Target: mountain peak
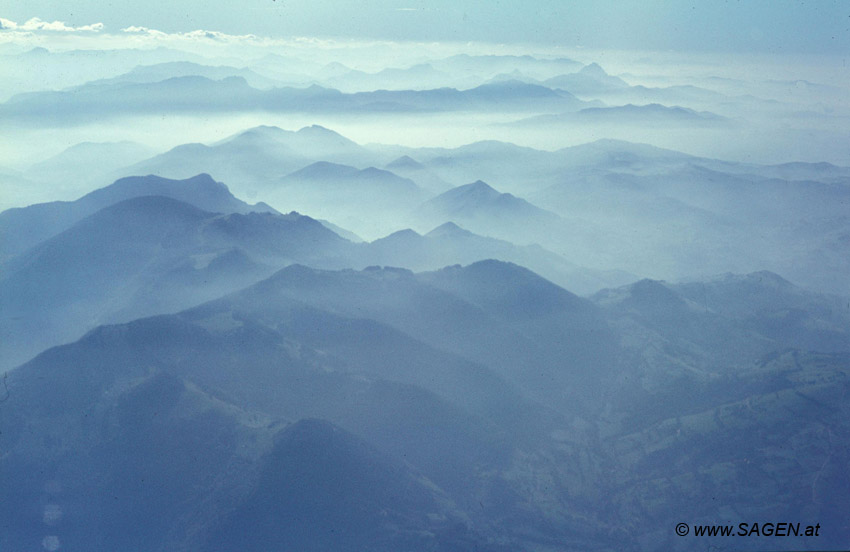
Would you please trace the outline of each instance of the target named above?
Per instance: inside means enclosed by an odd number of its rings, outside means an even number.
[[[423,168],[423,165],[406,154],[385,165],[389,169],[401,168],[408,169],[419,169]]]
[[[466,266],[452,266],[433,272],[422,275],[429,283],[447,291],[459,292],[462,296],[480,307],[499,312],[503,316],[525,318],[535,318],[566,309],[573,312],[593,310],[589,302],[556,285],[524,267],[508,262],[492,259],[485,259]]]
[[[239,137],[248,136],[275,136],[288,133],[290,132],[277,126],[271,125],[259,125],[245,130],[238,135]]]
[[[344,138],[343,136],[336,132],[320,125],[314,124],[300,129],[295,133],[300,135],[319,136],[323,136],[339,138]]]
[[[443,237],[465,237],[474,235],[473,233],[464,229],[453,222],[449,221],[433,229],[424,236],[429,237],[438,238]]]
[[[392,233],[387,236],[375,241],[379,242],[390,241],[405,241],[413,239],[417,239],[421,238],[421,235],[411,229],[404,229]]]
[[[477,180],[470,184],[460,187],[469,189],[478,193],[485,193],[489,194],[494,193],[498,194],[500,193],[482,180]]]
[[[207,173],[200,173],[196,175],[185,180],[186,183],[211,185],[222,186],[224,185],[217,182]]]
[[[583,67],[579,72],[579,73],[591,76],[595,76],[599,77],[608,76],[607,72],[598,64],[594,62]]]
[[[341,177],[351,176],[359,172],[356,168],[351,166],[324,161],[318,161],[294,172],[284,178],[318,178]]]
[[[472,183],[456,187],[447,191],[431,200],[431,202],[443,203],[447,201],[453,204],[461,203],[466,204],[475,204],[488,203],[497,200],[502,194],[481,180],[478,180]]]

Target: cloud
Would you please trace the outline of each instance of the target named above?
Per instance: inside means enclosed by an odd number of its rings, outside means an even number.
[[[60,21],[47,22],[40,19],[41,18],[34,17],[21,24],[4,18],[0,18],[0,30],[6,30],[30,32],[37,31],[62,32],[101,32],[105,26],[100,22],[77,27],[72,26]]]
[[[258,37],[252,34],[244,35],[231,35],[217,31],[199,30],[177,33],[168,33],[147,27],[135,26],[132,26],[121,29],[123,33],[141,35],[154,38],[170,38],[188,40],[211,40],[223,42],[259,41]]]
[[[132,26],[124,28],[120,30],[125,33],[140,34],[155,37],[164,37],[168,35],[163,32],[158,30],[140,26]]]

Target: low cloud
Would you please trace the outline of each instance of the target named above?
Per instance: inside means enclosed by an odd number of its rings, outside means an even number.
[[[0,18],[0,30],[5,30],[31,32],[36,31],[63,32],[101,32],[105,26],[100,22],[77,27],[69,25],[61,21],[56,21],[50,22],[41,20],[40,18],[34,17],[21,24],[4,18]]]

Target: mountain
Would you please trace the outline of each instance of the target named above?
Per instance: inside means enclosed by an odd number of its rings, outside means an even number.
[[[578,124],[594,124],[641,125],[654,124],[677,125],[696,125],[705,126],[729,124],[730,120],[715,113],[704,111],[698,112],[692,109],[679,106],[667,106],[654,103],[645,105],[635,105],[631,104],[612,107],[595,107],[582,109],[577,112],[554,115],[541,115],[523,119],[507,124],[513,126],[541,125],[569,123]]]
[[[275,126],[262,125],[239,132],[216,143],[212,147],[229,147],[233,153],[254,148],[268,149],[276,153],[293,153],[304,158],[309,158],[316,156],[333,159],[341,157],[363,155],[366,150],[358,144],[334,131],[318,125],[307,126],[295,131],[285,130]]]
[[[840,297],[821,294],[802,289],[768,270],[742,275],[727,274],[708,281],[677,284],[673,287],[679,295],[709,311],[739,322],[750,331],[755,331],[776,341],[798,349],[828,352],[850,352],[850,315],[846,308],[846,301]]]
[[[314,220],[297,214],[249,213],[214,214],[171,198],[160,196],[142,196],[110,205],[4,263],[0,285],[4,362],[8,366],[21,362],[45,347],[76,338],[89,329],[107,320],[128,320],[143,315],[180,310],[257,281],[277,267],[296,261],[335,265],[335,260],[350,244]]]
[[[453,186],[441,178],[422,164],[407,155],[403,155],[385,165],[386,169],[398,175],[412,180],[425,189],[433,193],[442,193],[453,187]]]
[[[545,78],[565,72],[571,72],[582,66],[580,62],[566,58],[544,58],[527,55],[480,55],[458,54],[443,59],[431,61],[431,65],[442,71],[463,75],[478,75],[482,80],[486,80],[498,74],[507,73],[518,70],[540,78]]]
[[[563,89],[580,96],[589,96],[594,98],[606,92],[618,90],[629,87],[628,83],[618,77],[609,75],[597,63],[592,63],[583,67],[577,72],[561,75],[546,80],[542,83],[547,87]]]
[[[646,280],[584,300],[520,267],[494,260],[420,274],[394,268],[328,271],[292,265],[243,290],[179,313],[97,328],[74,343],[50,349],[8,374],[0,428],[6,452],[0,460],[0,488],[8,499],[0,505],[1,545],[12,548],[50,531],[66,546],[137,546],[149,550],[215,550],[238,539],[246,550],[266,549],[272,541],[307,547],[304,526],[318,528],[317,546],[372,545],[379,550],[426,546],[435,549],[655,549],[645,541],[684,551],[692,545],[662,529],[685,515],[695,524],[721,518],[730,507],[746,519],[757,519],[767,505],[785,520],[811,514],[823,522],[822,538],[794,543],[839,545],[850,530],[841,514],[847,504],[843,469],[849,454],[837,438],[847,432],[847,353],[788,350],[783,339],[751,328],[742,334],[740,321],[792,304],[817,314],[823,299],[768,273],[724,277],[707,285],[708,302],[691,299],[699,283],[678,285]],[[519,389],[557,406],[566,416],[529,401]],[[649,520],[633,534],[616,529],[630,520]],[[762,348],[767,354],[740,357],[741,345]],[[820,313],[813,326],[820,329],[830,320]],[[706,493],[719,501],[693,501]],[[728,308],[751,296],[753,303]]]
[[[370,243],[362,251],[363,266],[376,265],[403,266],[415,271],[433,270],[455,264],[465,265],[484,260],[492,259],[510,262],[526,267],[566,289],[582,295],[593,293],[603,288],[622,285],[639,278],[627,273],[614,271],[608,272],[589,269],[575,265],[563,257],[536,245],[519,246],[507,241],[481,236],[466,230],[451,222],[447,222],[422,235],[410,230],[399,231]]]
[[[383,167],[433,193],[443,193],[445,184],[484,181],[497,190],[545,208],[561,217],[561,225],[551,231],[533,222],[510,232],[498,223],[486,224],[453,216],[422,220],[374,210],[353,213],[353,219],[369,221],[364,233],[358,223],[315,214],[371,240],[405,228],[424,233],[450,220],[476,233],[519,243],[536,243],[578,265],[606,271],[619,270],[656,279],[704,278],[722,272],[748,272],[766,269],[783,274],[791,280],[825,292],[847,294],[846,222],[839,208],[846,200],[846,167],[799,164],[772,166],[720,161],[647,145],[615,140],[602,140],[549,152],[496,141],[483,141],[455,148],[408,148],[393,146],[358,146],[328,131],[315,160],[293,153],[297,141],[292,133],[261,127],[211,146],[191,145],[180,147],[150,163],[130,169],[134,173],[155,172],[168,175],[185,172],[188,177],[212,165],[242,197],[269,197],[274,182],[315,162],[325,161],[351,167]],[[284,212],[294,207],[283,200],[273,205]]]
[[[502,218],[529,218],[534,217],[555,220],[557,216],[533,205],[522,199],[506,193],[500,193],[484,182],[479,180],[473,183],[454,188],[428,201],[419,209],[422,216],[437,219],[446,217],[461,220],[465,218],[487,217]]]
[[[148,550],[218,550],[222,544],[241,539],[243,550],[262,550],[267,538],[303,544],[305,522],[337,528],[326,533],[330,539],[359,546],[361,541],[384,542],[382,549],[391,550],[403,543],[467,543],[486,544],[448,496],[409,464],[326,421],[307,419],[289,425],[278,416],[281,410],[319,411],[345,420],[361,434],[382,425],[374,413],[405,395],[416,418],[431,424],[439,414],[448,427],[426,439],[426,443],[462,427],[463,420],[432,395],[385,382],[365,382],[340,373],[329,373],[305,362],[306,349],[294,357],[268,343],[270,336],[257,328],[246,328],[235,336],[225,328],[216,338],[205,330],[169,316],[98,330],[76,344],[54,349],[15,371],[10,380],[16,396],[4,405],[3,434],[11,448],[2,460],[4,497],[15,497],[16,508],[0,507],[4,548],[25,542],[51,528],[65,546],[138,546]],[[229,393],[264,372],[276,383],[272,395],[288,406],[270,409],[244,408],[245,403],[261,407],[263,393],[244,396]],[[243,372],[246,377],[227,377],[226,359],[237,349],[245,353],[236,361],[285,362],[288,374],[255,365]],[[20,430],[23,419],[38,435],[61,435],[78,445],[66,454],[57,455],[50,445],[32,439]],[[396,409],[396,421],[385,440],[402,437],[411,429],[410,416]],[[179,358],[200,345],[206,366],[186,364]],[[347,391],[355,391],[358,400],[339,403]],[[28,498],[44,492],[48,504]],[[147,340],[154,333],[162,338],[156,347]],[[147,370],[151,361],[161,367],[152,373]],[[253,540],[244,540],[248,526]]]
[[[164,153],[123,169],[123,173],[144,174],[152,173],[173,178],[184,178],[200,172],[210,172],[231,183],[237,193],[245,197],[266,199],[273,182],[281,177],[318,161],[359,164],[370,162],[373,156],[368,150],[333,131],[316,125],[291,131],[272,126],[261,126],[248,129],[211,145],[189,144],[178,146]]]
[[[253,494],[212,532],[202,551],[225,551],[235,549],[259,552],[277,546],[306,551],[337,550],[341,551],[418,549],[451,550],[481,546],[480,538],[466,529],[459,515],[447,519],[444,497],[403,465],[395,465],[360,439],[323,420],[306,419],[287,428],[278,436]]]
[[[552,212],[539,208],[525,200],[508,193],[501,193],[482,181],[472,183],[454,188],[427,201],[416,210],[415,219],[420,227],[431,228],[445,222],[454,221],[476,233],[521,244],[539,243],[546,247],[557,247],[559,252],[566,250],[563,236],[587,236],[590,225],[576,226]]]
[[[482,180],[499,189],[521,196],[529,192],[551,185],[553,179],[563,172],[563,163],[558,152],[545,151],[494,140],[485,140],[453,148],[384,148],[378,152],[388,155],[393,159],[406,155],[414,159],[428,171],[446,182],[453,183],[473,182]]]
[[[23,208],[13,208],[0,213],[0,231],[5,237],[2,258],[7,259],[65,230],[77,222],[101,209],[128,199],[146,196],[164,196],[188,203],[205,211],[227,213],[276,212],[265,204],[250,205],[234,197],[225,185],[215,181],[208,174],[199,174],[185,180],[172,180],[152,175],[141,177],[129,177],[123,178],[106,187],[94,191],[74,201],[38,204]]]
[[[430,63],[423,63],[404,68],[388,68],[372,73],[356,70],[351,70],[328,78],[323,82],[328,86],[348,92],[379,90],[420,90],[443,86],[457,86],[465,81],[458,82],[453,76],[443,71],[438,71]]]
[[[519,81],[504,81],[484,84],[467,89],[443,88],[423,90],[407,90],[397,91],[379,90],[352,94],[346,101],[353,104],[357,110],[379,112],[399,112],[422,111],[426,112],[459,111],[489,111],[493,109],[517,110],[521,112],[552,109],[575,110],[597,104],[590,102],[585,102],[564,91],[557,91],[538,85],[529,84]]]
[[[361,243],[365,241],[354,233],[339,226],[334,224],[329,221],[321,219],[317,219],[321,224],[339,236],[353,243]]]
[[[82,85],[90,81],[112,77],[118,74],[132,70],[135,66],[182,61],[192,61],[203,62],[204,57],[176,49],[163,47],[149,48],[83,49],[49,49],[42,47],[36,47],[20,53],[3,56],[3,81],[0,85],[0,99],[4,100],[16,94],[38,90],[55,90]],[[74,71],[69,71],[68,67],[73,67]]]
[[[252,288],[249,292],[268,301],[275,297],[301,301],[315,308],[329,310],[340,315],[374,320],[413,336],[431,346],[488,366],[534,398],[554,408],[571,412],[576,409],[595,408],[593,399],[605,380],[617,371],[616,346],[601,314],[592,305],[521,267],[497,261],[483,261],[464,268],[448,268],[443,271],[457,281],[475,278],[476,285],[513,290],[522,297],[521,285],[526,287],[534,304],[550,305],[548,312],[544,310],[525,319],[515,319],[515,313],[504,311],[502,305],[481,304],[469,287],[444,289],[437,285],[443,272],[417,275],[405,269],[371,267],[359,272],[318,270],[294,266],[284,269]],[[569,369],[563,370],[566,358]]]
[[[364,169],[326,162],[317,162],[292,173],[277,181],[274,190],[269,196],[272,203],[335,221],[368,238],[382,233],[393,226],[396,220],[402,220],[406,213],[428,195],[412,181],[398,176],[391,172],[371,167]]]
[[[188,547],[197,549],[199,535],[209,531],[209,521],[200,525],[193,519],[197,513],[208,520],[219,518],[230,502],[244,500],[245,489],[257,484],[255,474],[243,468],[246,463],[260,462],[276,432],[266,416],[242,410],[215,397],[182,378],[163,372],[148,374],[137,370],[135,380],[127,380],[130,373],[103,361],[97,367],[108,368],[100,375],[62,356],[15,372],[11,379],[16,396],[7,401],[2,431],[11,449],[4,459],[0,486],[6,499],[0,509],[4,530],[0,540],[4,548],[25,548],[27,542],[49,542],[44,533],[53,534],[52,541],[62,547],[137,547],[152,551]],[[76,445],[66,454],[58,454],[48,445],[29,439],[19,429],[24,420],[42,437],[67,439]],[[195,504],[196,510],[189,513],[183,505],[188,501]],[[50,373],[51,385],[36,381]],[[54,363],[65,361],[64,371]]]
[[[55,123],[78,124],[92,117],[110,118],[131,115],[151,115],[163,113],[240,113],[244,112],[307,113],[369,112],[376,113],[439,111],[488,111],[494,108],[523,111],[546,110],[565,111],[598,104],[581,101],[567,92],[515,81],[486,84],[463,90],[444,88],[424,90],[378,90],[348,94],[329,88],[313,85],[305,88],[281,87],[264,90],[253,88],[242,76],[228,76],[219,80],[198,76],[178,76],[155,82],[120,82],[88,83],[69,90],[17,94],[0,105],[0,112],[7,121],[19,124],[43,124],[45,114]]]
[[[651,332],[640,339],[663,341],[664,345],[657,345],[671,361],[670,366],[687,366],[691,373],[705,377],[737,371],[741,364],[754,363],[771,353],[788,347],[832,353],[848,353],[847,338],[850,328],[850,317],[842,306],[846,301],[840,297],[824,295],[802,289],[773,273],[762,271],[744,275],[727,274],[719,278],[679,284],[645,280],[619,288],[601,291],[591,297],[595,303],[604,308],[617,319],[615,326],[636,324]],[[664,374],[644,377],[671,378],[667,367]]]
[[[846,447],[837,444],[835,436],[847,431],[847,403],[839,398],[847,385],[848,356],[787,351],[766,357],[744,373],[701,384],[687,376],[671,382],[667,392],[650,394],[637,401],[624,403],[624,419],[643,422],[605,440],[616,461],[611,469],[610,495],[615,504],[632,504],[658,500],[657,507],[634,509],[635,515],[649,524],[641,537],[652,543],[643,549],[692,550],[696,543],[710,548],[718,537],[682,538],[664,529],[654,529],[658,523],[677,523],[676,519],[691,519],[690,524],[714,524],[714,519],[730,519],[730,505],[744,517],[772,514],[781,518],[810,516],[818,522],[801,522],[801,530],[793,545],[798,549],[840,548],[850,535],[850,525],[834,512],[848,508],[846,480],[841,475],[850,457]],[[774,538],[762,532],[748,538],[756,548],[769,549]],[[804,536],[808,524],[821,524],[818,537]],[[826,448],[821,442],[813,433],[826,439]],[[652,417],[658,421],[644,425]],[[693,497],[712,497],[695,501]]]
[[[2,432],[11,452],[0,459],[4,474],[49,474],[66,487],[55,500],[70,513],[61,526],[79,545],[132,543],[153,550],[172,549],[179,544],[193,550],[217,549],[218,543],[244,537],[245,517],[254,513],[255,547],[271,537],[301,542],[303,525],[283,522],[295,515],[323,527],[338,516],[358,522],[334,524],[341,535],[328,534],[330,539],[388,539],[388,549],[405,542],[460,542],[470,546],[513,537],[494,520],[527,527],[527,491],[500,474],[513,461],[515,447],[537,447],[554,416],[527,400],[489,369],[429,346],[374,320],[339,316],[275,292],[280,284],[278,277],[178,315],[159,316],[93,330],[77,342],[49,350],[11,373],[7,382],[15,396],[4,404]],[[1,508],[4,546],[26,540],[33,527],[41,527],[41,510]],[[29,497],[44,484],[39,476],[3,478],[4,496]],[[30,435],[62,435],[79,444],[66,454],[56,454],[49,444]],[[97,528],[77,520],[70,506],[89,496],[81,510],[101,520]],[[564,532],[534,520],[539,539],[558,540]],[[312,270],[295,266],[285,271],[288,277],[311,277]],[[281,421],[318,417],[332,422],[304,421],[279,431]],[[193,476],[181,479],[179,473],[194,464]],[[135,517],[138,523],[130,533],[121,529]],[[178,507],[187,501],[194,504],[191,511]],[[34,431],[21,431],[23,419]],[[112,500],[137,494],[137,500]]]
[[[169,78],[158,82],[97,84],[87,83],[69,90],[23,93],[14,96],[0,106],[0,113],[10,122],[21,124],[35,124],[48,118],[53,122],[78,124],[94,117],[108,118],[119,116],[186,112],[237,111],[256,110],[264,100],[265,93],[250,87],[242,77],[229,77],[218,81],[195,76]]]
[[[174,61],[149,65],[140,65],[135,67],[129,72],[113,77],[92,82],[97,85],[158,82],[177,77],[202,77],[212,80],[221,80],[231,77],[239,77],[244,79],[248,85],[254,88],[265,89],[278,85],[277,81],[263,76],[248,68],[242,68],[220,65],[216,66],[206,65],[185,61]]]

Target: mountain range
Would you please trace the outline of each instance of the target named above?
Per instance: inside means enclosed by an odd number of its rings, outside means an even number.
[[[513,81],[484,84],[463,90],[444,88],[425,90],[378,90],[348,94],[314,84],[308,87],[278,87],[262,90],[250,86],[243,76],[230,76],[217,80],[195,75],[175,76],[156,82],[133,82],[111,81],[87,83],[69,90],[57,91],[29,92],[15,95],[0,105],[0,113],[8,123],[36,125],[48,114],[54,123],[78,124],[91,116],[106,118],[121,115],[153,115],[161,113],[211,113],[268,112],[275,113],[397,112],[486,111],[494,108],[528,112],[541,109],[565,111],[599,104],[580,100],[568,92],[555,90],[542,86]]]
[[[369,545],[378,550],[422,546],[450,550],[552,546],[641,549],[651,539],[678,550],[688,546],[663,530],[679,516],[708,523],[730,503],[746,519],[763,514],[765,503],[783,517],[815,516],[825,527],[818,543],[839,544],[850,529],[834,512],[847,502],[840,478],[848,453],[836,443],[847,427],[841,399],[847,380],[847,353],[827,349],[846,349],[846,313],[818,311],[830,303],[767,273],[726,277],[707,284],[702,305],[691,299],[699,283],[671,286],[648,280],[598,294],[592,304],[514,265],[488,261],[419,275],[400,269],[323,271],[293,265],[248,288],[184,312],[97,328],[75,343],[49,350],[8,374],[2,433],[9,451],[3,458],[3,493],[27,507],[1,509],[4,547],[31,540],[47,525],[67,543],[94,546],[130,543],[150,549],[216,550],[240,538],[249,551],[283,541],[302,548]],[[808,344],[824,348],[820,354],[788,349],[784,336],[752,321],[770,319],[765,304],[781,312],[792,304],[813,315]],[[743,323],[750,333],[731,345],[770,351],[753,359],[718,356],[730,334],[705,329],[724,325],[734,334]],[[632,518],[653,522],[633,533],[613,529]],[[316,543],[307,543],[303,524],[322,529]],[[692,500],[706,492],[723,498],[720,505]],[[829,446],[816,447],[807,435],[821,430]],[[52,439],[74,444],[68,453],[56,452]],[[655,498],[665,505],[648,511],[638,505]],[[545,351],[553,352],[552,371],[543,373]],[[760,298],[745,308],[740,304],[741,293]],[[797,414],[790,424],[784,414],[790,407]],[[98,518],[97,528],[81,521]]]

